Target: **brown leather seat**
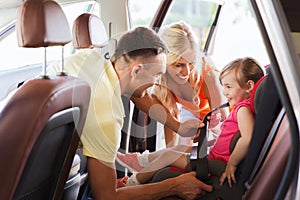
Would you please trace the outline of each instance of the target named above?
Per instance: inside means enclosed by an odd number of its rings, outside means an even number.
[[[65,185],[80,137],[86,116],[90,95],[90,87],[85,81],[69,76],[48,76],[44,75],[38,78],[26,81],[13,95],[0,113],[0,178],[2,182],[0,189],[0,199],[61,199]],[[71,41],[71,35],[69,26],[65,16],[61,8],[55,1],[47,0],[26,0],[21,6],[17,20],[17,34],[20,47],[45,47],[58,45],[62,46]]]
[[[77,49],[82,49],[91,48],[89,49],[95,48],[103,55],[105,59],[110,59],[111,56],[114,52],[117,44],[117,40],[112,38],[108,35],[104,24],[101,19],[97,16],[93,14],[89,13],[83,13],[76,18],[73,24],[73,30],[72,28],[73,38],[73,44],[76,50]]]

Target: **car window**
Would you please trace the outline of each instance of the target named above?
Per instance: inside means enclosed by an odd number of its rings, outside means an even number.
[[[151,23],[153,19],[153,17],[158,9],[159,6],[161,2],[161,0],[150,0],[152,1],[146,0],[129,0],[128,3],[129,14],[130,24],[131,27],[142,26],[150,26]]]
[[[9,16],[1,21],[0,34],[0,55],[11,55],[9,56],[2,56],[0,64],[0,71],[16,68],[23,67],[25,62],[27,66],[28,65],[32,65],[40,63],[43,63],[44,48],[26,48],[18,47],[16,33],[14,29],[15,21],[11,21],[10,24],[4,25],[3,24],[16,17],[17,13],[18,12],[14,12],[14,17]],[[75,19],[79,15],[84,12],[90,12],[94,14],[99,15],[99,8],[98,4],[94,1],[87,1],[85,2],[62,5],[62,9],[63,9],[68,20],[71,28]],[[57,60],[61,59],[62,52],[61,47],[48,47],[46,55],[47,55],[47,61]],[[64,55],[67,56],[74,52],[71,42],[64,47]],[[17,56],[17,58],[13,56]]]
[[[194,32],[199,42],[200,51],[204,51],[204,46],[207,40],[209,32],[211,29],[212,24],[215,18],[219,4],[213,1],[197,0],[188,0],[190,1],[182,0],[176,0],[172,5],[163,22],[162,26],[170,24],[176,22],[180,21],[184,21],[191,25]]]
[[[218,5],[223,5],[219,17],[216,30],[216,37],[212,40],[208,54],[216,68],[221,69],[229,62],[235,58],[249,56],[256,58],[262,66],[270,63],[260,31],[253,11],[249,2],[242,0],[226,0],[222,1],[210,0],[173,0],[170,8],[163,22],[162,26],[181,20],[185,21],[191,25],[198,39],[200,50],[203,51],[208,35],[214,19],[217,13]],[[145,0],[129,0],[128,3],[129,11],[131,19],[131,28],[140,25],[150,25],[157,9],[159,7],[161,0],[155,0],[151,1]]]
[[[254,12],[251,6],[250,2],[242,0],[227,0],[224,4],[220,16],[218,23],[217,32],[215,40],[214,49],[211,57],[215,64],[218,69],[221,69],[228,63],[232,60],[241,57],[250,56],[258,60],[259,63],[263,66],[270,64],[269,57],[267,53],[265,45],[257,22],[255,16]]]
[[[0,30],[4,29],[7,25],[8,24],[14,20],[15,20],[17,13],[17,8],[7,8],[5,7],[0,9]]]
[[[180,21],[184,21],[191,25],[194,32],[199,41],[200,50],[203,50],[210,30],[214,19],[216,15],[219,3],[220,2],[216,3],[216,1],[198,0],[174,0],[163,22],[162,26],[170,24],[176,22]],[[133,27],[141,25],[145,25],[149,26],[151,23],[154,15],[158,8],[160,4],[161,0],[148,1],[146,0],[129,0],[128,3],[129,11],[130,15],[131,25]]]

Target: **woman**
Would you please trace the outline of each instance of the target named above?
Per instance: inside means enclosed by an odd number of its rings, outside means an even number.
[[[208,65],[203,56],[201,60],[200,52],[196,42],[196,38],[190,26],[184,22],[178,22],[163,28],[159,33],[160,36],[165,43],[169,51],[167,55],[167,72],[162,76],[160,85],[154,87],[154,94],[161,103],[169,110],[171,114],[179,120],[186,117],[184,116],[180,116],[180,111],[189,111],[187,115],[194,116],[202,121],[204,117],[210,110],[210,109],[218,106],[225,102],[218,79],[218,74],[217,70]],[[179,137],[179,142],[176,138],[176,133],[166,125],[164,126],[166,147],[171,147],[178,144],[191,146],[190,145],[192,141],[189,137]],[[222,118],[223,119],[227,116],[223,109]]]

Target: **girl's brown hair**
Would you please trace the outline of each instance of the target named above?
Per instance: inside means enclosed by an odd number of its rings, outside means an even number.
[[[249,57],[244,57],[246,58],[239,58],[231,62],[223,68],[220,74],[219,79],[222,85],[221,81],[226,74],[231,71],[234,70],[236,80],[241,88],[245,88],[248,80],[252,80],[256,83],[264,74],[264,72],[257,61],[253,58]]]

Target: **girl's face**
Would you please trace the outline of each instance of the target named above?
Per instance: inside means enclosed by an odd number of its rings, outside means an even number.
[[[234,72],[233,70],[224,75],[226,76],[224,76],[221,81],[223,88],[223,93],[227,99],[228,103],[229,101],[230,106],[233,106],[242,101],[248,98],[249,98],[249,90],[247,89],[241,88],[237,81],[236,81]]]
[[[179,84],[184,84],[188,82],[189,76],[194,64],[195,54],[191,53],[186,53],[176,61],[173,63],[167,66],[167,72],[174,81]]]

